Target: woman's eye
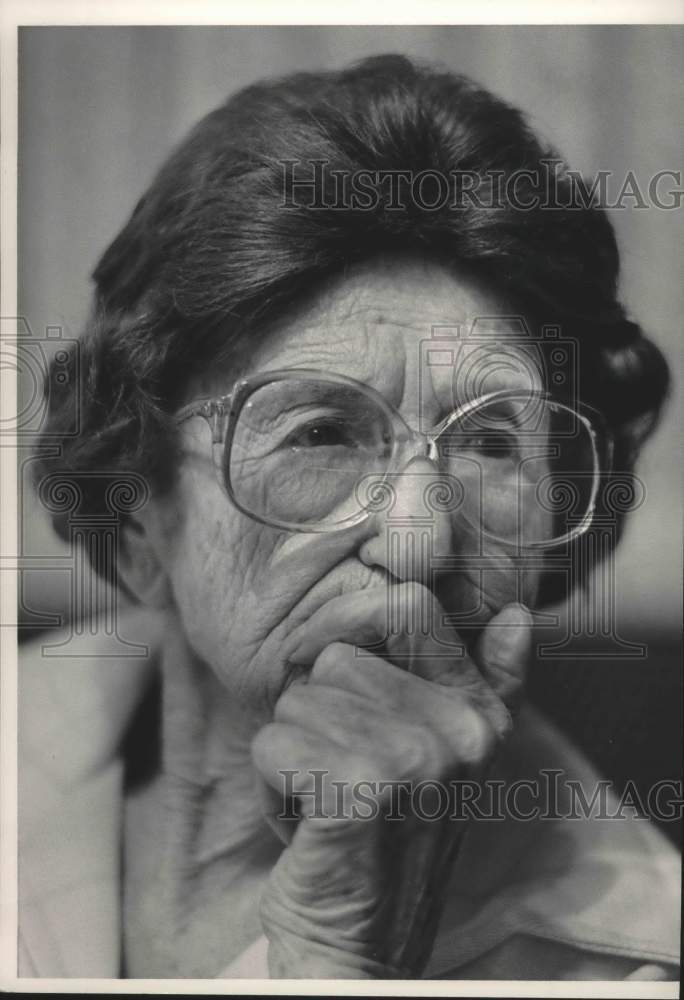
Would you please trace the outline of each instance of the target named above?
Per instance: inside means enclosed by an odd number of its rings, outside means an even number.
[[[505,458],[517,454],[518,450],[517,440],[513,435],[506,433],[488,433],[484,434],[465,434],[459,437],[457,447],[462,450],[475,451],[484,456],[495,458]]]
[[[343,425],[333,422],[321,422],[310,424],[289,435],[287,443],[292,449],[303,448],[330,447],[354,447],[354,442],[348,431]]]

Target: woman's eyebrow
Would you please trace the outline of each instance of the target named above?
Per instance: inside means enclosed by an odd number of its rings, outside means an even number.
[[[477,377],[478,371],[476,366],[470,366],[467,357],[461,367],[466,378],[460,377],[459,368],[454,368],[453,381],[453,394],[457,404],[484,396],[491,392],[507,390],[519,392],[539,392],[545,389],[543,371],[538,364],[521,354],[510,354],[501,358],[501,364],[497,366],[496,359],[487,358],[482,364],[482,379]],[[518,362],[520,367],[512,368],[511,361]]]
[[[282,392],[273,396],[263,408],[256,407],[251,409],[252,414],[259,413],[266,419],[272,420],[274,428],[284,418],[313,407],[325,405],[330,406],[345,404],[349,405],[350,391],[348,387],[341,386],[326,382],[305,384],[295,379],[294,384],[290,385],[285,381],[281,382]],[[354,399],[362,406],[364,401],[355,394]]]
[[[527,433],[533,433],[539,431],[539,416],[540,410],[538,409],[531,414],[534,426],[530,426],[530,415],[528,411],[528,402],[534,398],[534,393],[525,394],[523,389],[520,395],[516,395],[515,400],[496,400],[489,404],[489,412],[494,419],[504,419],[518,429]],[[490,429],[485,426],[484,430]]]

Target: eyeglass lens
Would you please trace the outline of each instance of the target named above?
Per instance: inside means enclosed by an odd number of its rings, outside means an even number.
[[[228,454],[224,454],[224,474],[240,507],[269,522],[300,525],[337,525],[359,514],[370,492],[359,487],[375,477],[391,476],[400,469],[401,446],[395,447],[391,414],[371,396],[351,385],[294,377],[265,384],[248,395],[237,417]],[[435,440],[440,469],[456,485],[454,510],[486,533],[521,545],[545,543],[564,536],[582,521],[590,505],[595,472],[595,448],[590,429],[575,411],[537,395],[518,392],[483,403],[452,423]]]

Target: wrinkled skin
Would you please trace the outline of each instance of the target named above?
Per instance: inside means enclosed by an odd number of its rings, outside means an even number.
[[[172,605],[192,651],[211,670],[245,721],[265,816],[286,843],[263,892],[261,912],[272,976],[386,977],[419,975],[430,953],[447,874],[459,844],[452,824],[408,818],[399,830],[385,819],[387,804],[380,795],[375,820],[316,818],[303,796],[299,823],[278,821],[283,768],[296,769],[295,793],[310,789],[310,769],[327,768],[330,780],[418,780],[481,777],[511,727],[511,710],[520,692],[529,645],[529,614],[517,603],[534,604],[537,581],[530,571],[520,595],[509,555],[494,543],[487,548],[488,568],[446,568],[433,577],[430,558],[474,553],[478,539],[457,515],[425,509],[425,481],[440,476],[430,461],[417,457],[395,481],[397,501],[392,513],[377,513],[361,524],[332,534],[291,533],[257,523],[235,509],[219,486],[212,461],[209,427],[200,418],[183,425],[183,459],[176,490],[147,513],[130,570],[132,586]],[[361,267],[319,292],[267,332],[250,359],[249,372],[304,366],[351,376],[383,393],[412,427],[424,429],[439,422],[469,391],[468,379],[448,365],[426,368],[420,351],[434,324],[469,327],[475,317],[511,314],[511,307],[492,292],[434,265],[414,260],[390,260]],[[504,332],[500,346],[487,349],[487,380],[479,391],[530,385],[530,364],[513,365]],[[415,529],[406,516],[429,516],[432,553],[407,561],[405,541]],[[478,621],[479,633],[464,649],[455,626],[442,621],[444,612]],[[187,397],[226,393],[236,373],[215,373]],[[387,588],[392,590],[402,626],[387,641]],[[402,542],[397,550],[387,546],[389,516]],[[411,634],[407,624],[411,610],[426,627]]]
[[[366,599],[364,613],[355,595],[339,598],[315,616],[316,620],[302,649],[303,657],[314,656],[312,671],[303,683],[293,684],[277,701],[274,722],[259,731],[252,748],[260,773],[277,789],[283,761],[298,772],[293,781],[304,817],[296,828],[290,845],[276,865],[262,903],[262,919],[271,944],[269,958],[273,976],[293,975],[385,978],[418,976],[428,960],[443,899],[443,889],[463,831],[450,820],[442,799],[420,799],[425,814],[442,816],[434,822],[407,809],[404,820],[393,822],[385,818],[392,807],[389,788],[373,787],[371,795],[378,804],[377,814],[346,801],[342,807],[349,818],[341,819],[333,782],[379,781],[418,783],[462,779],[479,779],[512,724],[502,696],[513,703],[528,651],[528,618],[519,605],[510,605],[496,617],[507,638],[502,642],[493,630],[484,633],[477,652],[482,672],[468,656],[453,660],[443,658],[444,629],[413,642],[404,634],[393,636],[383,657],[359,657],[357,648],[346,641],[327,642],[335,630],[344,637],[350,629],[350,614],[366,623],[366,638],[386,610],[381,594]],[[419,584],[397,584],[399,604],[416,613],[427,592]],[[321,796],[312,796],[314,768],[326,769]]]

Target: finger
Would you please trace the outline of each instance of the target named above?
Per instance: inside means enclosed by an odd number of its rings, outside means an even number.
[[[471,683],[482,682],[454,629],[443,623],[444,612],[435,596],[427,588],[415,583],[406,583],[351,593],[330,600],[293,633],[285,651],[287,662],[311,666],[325,648],[336,641],[363,647],[388,658],[398,666],[431,680],[453,669],[454,660],[459,659],[461,672]]]
[[[335,777],[339,776],[340,762],[348,758],[353,761],[356,757],[347,747],[335,742],[327,735],[322,735],[298,724],[274,721],[263,726],[252,740],[251,749],[252,760],[257,770],[268,784],[277,791],[287,790],[293,794],[304,794],[312,787],[314,770],[324,770]]]
[[[337,643],[363,645],[366,650],[381,651],[381,658],[428,681],[455,688],[468,695],[487,715],[496,732],[502,735],[509,731],[510,719],[506,707],[487,681],[475,662],[465,651],[454,629],[445,622],[442,606],[432,592],[418,583],[409,582],[345,595],[330,600],[293,633],[285,656],[289,661],[310,667],[326,648]],[[364,653],[357,651],[357,660],[364,660]]]
[[[532,637],[532,618],[530,613],[522,604],[514,603],[506,606],[487,624],[479,640],[476,651],[476,659],[485,678],[496,693],[509,708],[516,706],[522,693],[531,651]]]
[[[347,644],[335,643],[323,650],[311,672],[309,682],[288,687],[277,701],[274,710],[274,721],[298,726],[334,743],[344,752],[351,746],[358,750],[383,743],[377,734],[387,718],[396,725],[405,706],[398,694],[397,674],[406,677],[396,667],[370,654],[360,657],[361,650]],[[419,711],[420,705],[413,705],[414,714]]]
[[[454,775],[460,768],[478,765],[489,756],[496,742],[497,732],[490,720],[458,686],[451,686],[448,692],[438,685],[397,668],[385,660],[374,658],[371,665],[354,657],[354,647],[333,643],[316,660],[309,683],[288,689],[279,699],[275,709],[275,721],[301,729],[337,744],[341,761],[350,748],[374,764],[372,772],[364,777],[381,779],[412,778],[419,780]]]
[[[426,773],[432,773],[429,763],[439,770],[440,733],[444,728],[446,745],[476,710],[457,688],[453,688],[448,699],[436,685],[400,669],[383,659],[367,654],[360,658],[358,647],[335,642],[326,648],[317,659],[308,683],[291,686],[279,698],[274,711],[275,722],[299,727],[336,745],[341,759],[350,747],[378,765],[370,777],[388,778],[408,771],[413,764],[426,763]]]
[[[263,727],[254,738],[251,745],[252,760],[261,778],[272,789],[273,795],[262,788],[261,800],[271,817],[281,824],[285,821],[293,821],[302,816],[339,817],[346,815],[341,807],[347,805],[350,791],[376,774],[376,763],[356,748],[342,747],[327,736],[305,730],[299,725],[274,721]],[[275,812],[278,800],[283,804],[282,813]]]

